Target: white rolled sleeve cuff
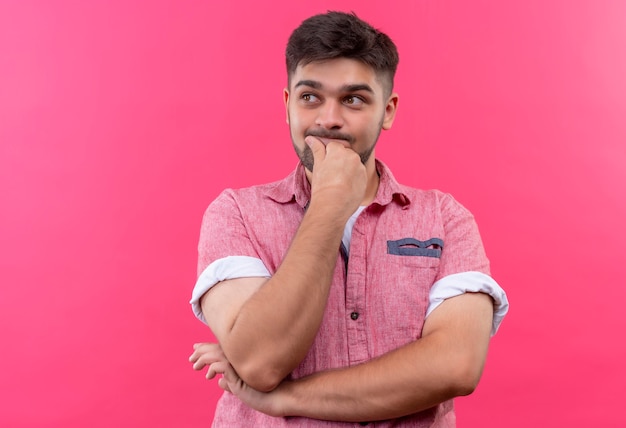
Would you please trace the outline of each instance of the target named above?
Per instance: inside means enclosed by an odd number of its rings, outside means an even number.
[[[468,292],[478,292],[487,294],[491,296],[494,302],[494,311],[491,335],[495,334],[508,310],[509,306],[508,300],[505,292],[493,278],[483,273],[474,271],[470,271],[449,275],[435,282],[431,288],[429,296],[429,305],[426,316],[427,316],[445,300]]]
[[[196,317],[204,323],[207,323],[202,311],[200,300],[205,293],[216,284],[224,280],[248,277],[270,277],[271,275],[261,260],[257,258],[246,256],[229,256],[213,262],[204,270],[198,278],[194,287],[190,303]]]

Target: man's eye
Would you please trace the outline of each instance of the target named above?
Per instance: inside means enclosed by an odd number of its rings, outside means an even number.
[[[301,99],[306,102],[313,102],[317,101],[317,97],[315,95],[307,93],[303,94],[302,93]]]
[[[365,102],[360,97],[356,96],[347,96],[344,100],[344,101],[347,105],[354,106],[359,106],[363,104]]]

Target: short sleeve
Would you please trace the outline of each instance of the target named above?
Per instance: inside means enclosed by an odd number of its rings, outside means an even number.
[[[439,270],[436,280],[452,274],[471,271],[480,272],[490,275],[489,261],[486,255],[474,216],[450,195],[444,194],[441,203],[441,213],[445,236],[441,256]]]
[[[207,291],[217,283],[224,280],[251,276],[270,277],[269,272],[260,259],[250,239],[238,205],[231,190],[225,190],[209,206],[205,212],[202,222],[198,247],[197,281],[193,289],[190,303],[197,318],[206,323],[200,305],[200,299]]]
[[[250,238],[240,210],[232,190],[225,190],[210,204],[204,214],[202,222],[198,246],[198,256],[197,275],[200,276],[205,269],[214,261],[231,256],[244,256],[256,258],[260,258]]]

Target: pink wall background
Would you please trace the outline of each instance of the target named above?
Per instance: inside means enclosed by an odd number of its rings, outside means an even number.
[[[626,3],[618,0],[497,2],[485,1],[277,1],[271,6],[264,2],[72,1],[1,1],[0,7],[0,427],[207,427],[210,423],[219,388],[191,369],[187,360],[193,342],[211,339],[208,330],[195,320],[187,303],[195,278],[196,246],[201,216],[206,206],[222,189],[275,180],[289,172],[296,163],[285,124],[281,93],[286,80],[282,54],[289,32],[306,16],[329,9],[352,10],[390,34],[400,48],[401,60],[397,81],[401,107],[393,130],[383,134],[377,151],[404,183],[449,191],[476,214],[496,278],[507,290],[513,307],[493,342],[483,380],[474,395],[458,400],[459,427],[626,427],[623,405],[626,259],[624,255],[626,204]]]

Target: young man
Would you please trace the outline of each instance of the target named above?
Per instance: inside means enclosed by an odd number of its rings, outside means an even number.
[[[208,208],[203,219],[199,248],[199,275],[191,301],[196,315],[208,324],[219,343],[196,344],[190,360],[197,371],[208,365],[208,379],[223,373],[218,385],[227,391],[218,402],[214,423],[216,427],[354,426],[354,422],[382,427],[454,427],[453,397],[472,393],[481,375],[490,339],[509,307],[504,292],[489,275],[489,266],[473,216],[449,195],[436,191],[422,191],[398,184],[387,167],[373,155],[380,131],[392,127],[399,99],[392,88],[399,56],[391,39],[351,14],[332,12],[307,19],[291,35],[286,51],[288,80],[284,98],[292,142],[301,162],[293,173],[282,181],[245,189],[224,191]]]

